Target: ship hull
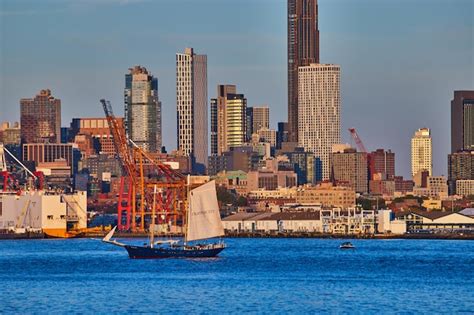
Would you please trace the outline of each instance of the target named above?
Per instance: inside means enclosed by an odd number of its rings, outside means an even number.
[[[46,238],[74,238],[79,237],[83,235],[84,234],[79,231],[68,231],[65,229],[43,229],[43,233],[45,234]]]
[[[188,248],[180,247],[154,248],[138,246],[126,245],[124,246],[128,253],[130,258],[135,259],[151,259],[174,258],[208,258],[215,257],[226,247],[222,246],[218,246],[210,248],[206,248],[192,247]]]

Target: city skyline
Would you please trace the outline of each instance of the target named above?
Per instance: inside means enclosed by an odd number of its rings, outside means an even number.
[[[1,63],[2,75],[1,93],[2,120],[19,121],[19,98],[29,97],[41,89],[50,88],[54,96],[62,100],[63,126],[67,126],[73,117],[103,116],[97,99],[104,97],[111,99],[118,115],[122,112],[123,74],[130,65],[140,64],[146,67],[158,78],[163,97],[164,145],[170,150],[176,147],[176,104],[174,96],[174,54],[187,46],[209,56],[209,74],[208,95],[212,96],[217,83],[237,84],[240,92],[246,95],[250,106],[257,104],[270,104],[271,127],[275,127],[278,121],[286,121],[286,1],[277,2],[271,10],[265,10],[269,1],[242,1],[237,5],[229,3],[216,7],[212,12],[230,7],[242,12],[252,7],[254,12],[248,12],[251,23],[247,26],[239,24],[241,34],[248,30],[256,32],[244,37],[224,26],[223,32],[229,32],[231,36],[226,37],[209,29],[210,24],[197,24],[196,30],[173,29],[182,35],[162,33],[159,27],[147,30],[170,45],[144,52],[127,48],[124,55],[112,56],[113,48],[127,43],[114,37],[117,33],[113,32],[104,39],[98,38],[100,34],[90,37],[93,28],[87,29],[82,33],[74,32],[69,42],[60,36],[63,31],[51,30],[47,22],[42,24],[29,35],[22,33],[24,29],[13,30],[17,22],[13,20],[34,22],[38,17],[61,15],[63,19],[71,18],[71,22],[63,22],[66,30],[74,25],[74,19],[90,12],[92,21],[98,18],[95,14],[105,7],[111,10],[111,15],[145,10],[149,6],[178,9],[170,2],[155,3],[128,1],[103,1],[97,4],[90,1],[65,2],[60,10],[47,2],[44,9],[26,1],[20,4],[4,1],[0,9],[3,22],[2,33],[3,42]],[[374,1],[362,1],[359,6],[346,2],[333,3],[319,0],[319,26],[321,37],[321,62],[341,64],[342,121],[341,136],[349,143],[348,127],[356,127],[368,148],[374,150],[380,147],[397,153],[397,174],[408,176],[410,165],[410,139],[413,132],[420,127],[429,127],[433,132],[434,175],[446,174],[446,161],[450,146],[450,104],[454,90],[473,89],[472,41],[472,20],[468,19],[472,2],[462,1],[451,4],[447,1],[435,1],[426,11],[421,0],[407,8],[397,2],[378,4]],[[39,51],[26,60],[23,52],[17,50],[25,44],[12,41],[16,34],[29,43],[52,46],[46,53]],[[227,41],[250,41],[250,49],[241,48],[229,55],[214,47],[212,42]],[[77,60],[76,66],[86,69],[70,68],[73,57],[59,53],[75,47],[85,54],[83,59]],[[191,12],[206,13],[192,3],[185,2],[183,13],[192,20]],[[35,32],[47,30],[52,37],[53,45]],[[375,30],[377,8],[384,19],[384,24]],[[429,16],[444,11],[445,20],[430,21]],[[394,117],[405,123],[401,129],[399,123],[393,124],[394,128],[386,128]],[[164,26],[178,24],[164,18]],[[251,19],[258,13],[263,14],[261,21]],[[203,6],[207,8],[216,1],[206,1]],[[403,12],[404,22],[395,26]],[[95,76],[91,76],[89,67],[96,68]],[[358,17],[366,18],[350,26]],[[442,34],[440,44],[433,41]],[[395,43],[401,46],[394,50]],[[455,46],[457,50],[448,49]]]

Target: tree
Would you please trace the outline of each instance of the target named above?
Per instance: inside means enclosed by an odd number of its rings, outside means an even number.
[[[217,187],[217,197],[218,201],[224,204],[234,204],[236,201],[237,197],[225,188],[223,187]]]
[[[247,206],[248,204],[248,203],[247,199],[243,196],[239,196],[235,201],[233,204],[233,205],[238,207],[241,206]]]

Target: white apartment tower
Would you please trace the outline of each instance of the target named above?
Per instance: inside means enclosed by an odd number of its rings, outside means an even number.
[[[158,80],[151,75],[145,67],[136,66],[129,69],[129,73],[125,75],[125,79],[124,100],[125,106],[124,110],[125,114],[125,127],[128,137],[139,146],[146,151],[153,152],[161,151],[162,141],[161,112],[161,103],[158,98]]]
[[[206,170],[208,154],[208,118],[207,99],[207,56],[194,54],[193,48],[186,48],[184,53],[176,53],[176,88],[178,149],[184,154],[193,158],[193,170],[195,173],[204,174]]]
[[[422,128],[417,130],[411,140],[411,169],[413,178],[418,172],[425,170],[429,172],[429,176],[432,176],[432,141],[430,133],[430,129],[426,128]]]
[[[340,89],[340,66],[332,64],[312,64],[298,68],[298,142],[299,146],[304,147],[306,151],[313,152],[317,158],[321,159],[322,167],[322,180],[328,180],[330,177],[330,165],[329,161],[332,148],[334,144],[340,143],[340,110],[341,106]]]

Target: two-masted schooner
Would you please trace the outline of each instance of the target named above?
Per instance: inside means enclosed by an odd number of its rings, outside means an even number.
[[[223,241],[199,243],[196,241],[202,241],[223,236],[224,232],[219,209],[215,184],[215,181],[211,181],[196,188],[189,191],[188,196],[188,208],[186,212],[186,221],[183,241],[179,240],[164,240],[155,241],[154,236],[155,206],[153,206],[152,222],[150,226],[150,239],[149,244],[142,246],[124,244],[112,239],[116,226],[104,237],[102,241],[110,244],[126,248],[130,258],[138,259],[169,258],[199,258],[214,257],[218,255],[226,246]]]

